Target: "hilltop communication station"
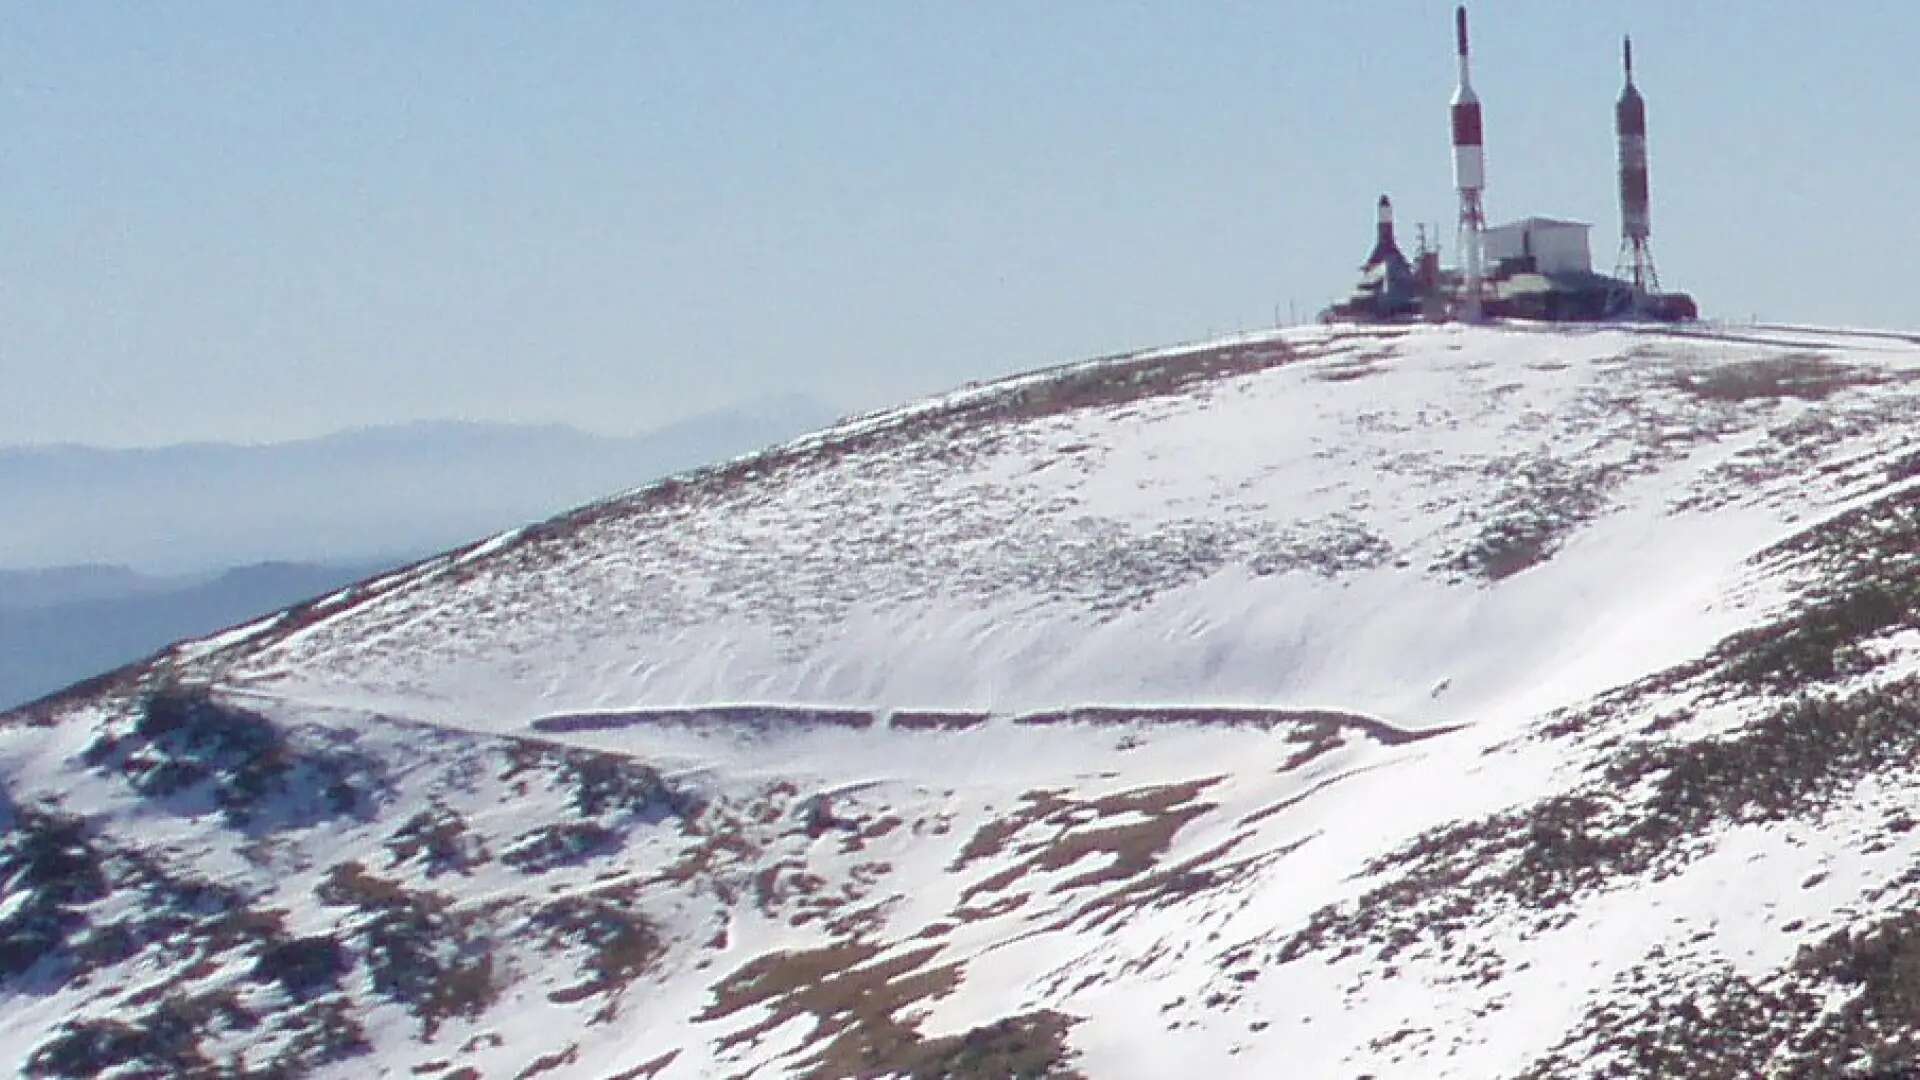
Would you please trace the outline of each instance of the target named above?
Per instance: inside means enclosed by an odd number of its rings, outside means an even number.
[[[1622,235],[1619,259],[1612,277],[1592,271],[1588,223],[1535,215],[1490,228],[1483,201],[1486,178],[1481,105],[1471,83],[1467,13],[1463,4],[1454,13],[1458,82],[1450,103],[1454,185],[1458,195],[1457,267],[1442,269],[1438,252],[1422,230],[1413,260],[1408,260],[1396,244],[1391,200],[1384,194],[1378,199],[1375,244],[1352,295],[1321,313],[1327,322],[1468,321],[1505,317],[1552,321],[1630,320],[1676,322],[1697,318],[1696,304],[1686,293],[1663,292],[1653,263],[1645,103],[1634,82],[1631,38],[1623,40],[1624,87],[1614,109]]]

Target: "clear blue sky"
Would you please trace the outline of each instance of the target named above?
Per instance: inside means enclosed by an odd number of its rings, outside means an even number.
[[[795,390],[856,409],[1024,368],[1312,312],[1344,289],[1368,248],[1373,197],[1391,191],[1403,220],[1452,221],[1444,106],[1452,85],[1448,3],[1313,3],[266,3],[178,4],[6,4],[0,20],[0,442],[273,439],[424,416],[560,421],[605,431],[634,431],[740,400]],[[1594,221],[1596,261],[1611,265],[1617,231],[1610,108],[1618,89],[1618,34],[1631,29],[1649,108],[1656,250],[1667,283],[1693,290],[1710,316],[1920,327],[1911,272],[1920,14],[1905,4],[1503,3],[1474,4],[1478,86],[1486,105],[1491,216],[1543,213]]]

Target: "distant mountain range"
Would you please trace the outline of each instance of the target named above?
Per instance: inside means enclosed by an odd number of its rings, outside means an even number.
[[[683,470],[747,453],[823,426],[834,418],[831,408],[807,398],[777,398],[705,415],[637,437],[606,437],[561,427],[439,421],[359,429],[310,440],[253,446],[204,443],[145,449],[106,449],[74,445],[0,448],[0,566],[31,567],[0,571],[0,710],[141,657],[175,640],[205,634],[440,550]]]
[[[0,571],[0,709],[8,708],[143,656],[181,638],[210,632],[375,574],[401,560],[331,564],[263,563],[208,576],[161,577],[141,574],[121,566],[66,567],[40,571]]]
[[[749,452],[824,426],[835,417],[832,408],[806,397],[784,397],[753,402],[633,437],[600,436],[565,427],[463,422],[431,422],[358,429],[308,440],[262,445],[199,443],[135,450],[66,445],[0,448],[0,567],[54,567],[107,563],[158,575],[205,572],[262,562],[360,562],[438,550],[682,470]]]

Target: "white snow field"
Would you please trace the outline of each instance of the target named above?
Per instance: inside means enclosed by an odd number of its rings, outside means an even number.
[[[0,720],[0,1053],[43,1075],[801,1076],[1396,1077],[1879,1075],[1920,1060],[1920,689],[1919,343],[1902,335],[1810,328],[1412,327],[1284,330],[1077,364],[959,391],[585,507],[158,656]]]

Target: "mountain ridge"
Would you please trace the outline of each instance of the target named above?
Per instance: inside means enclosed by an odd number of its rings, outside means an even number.
[[[0,906],[0,1032],[42,1072],[156,1068],[570,1075],[1153,1075],[1598,1076],[1888,1075],[1920,1064],[1905,1006],[1920,928],[1913,749],[1920,746],[1920,437],[1909,432],[1920,349],[1898,336],[1796,328],[1589,329],[1284,330],[1055,368],[843,423],[769,451],[616,495],[166,652],[153,663],[0,719],[7,894]]]

